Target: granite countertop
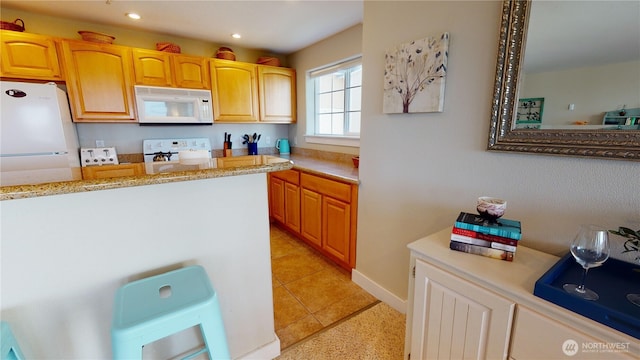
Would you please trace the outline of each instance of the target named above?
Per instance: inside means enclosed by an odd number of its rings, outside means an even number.
[[[173,182],[195,180],[269,172],[287,170],[292,168],[320,175],[337,180],[355,184],[359,183],[359,171],[350,163],[301,155],[292,154],[288,156],[263,156],[267,160],[263,164],[232,167],[213,168],[198,170],[178,171],[174,172],[92,180],[84,180],[48,183],[32,185],[5,186],[0,188],[0,201],[54,195],[137,186],[149,185]]]
[[[234,167],[218,167],[199,170],[180,171],[164,173],[90,180],[85,180],[58,182],[30,185],[5,186],[0,188],[0,201],[45,196],[111,189],[127,187],[149,185],[183,181],[196,180],[261,173],[291,169],[293,165],[290,160],[272,156],[264,156],[269,160],[257,165],[250,165]]]
[[[311,173],[313,173],[337,180],[355,184],[359,184],[359,169],[354,167],[352,163],[342,162],[322,159],[301,155],[290,154],[287,158],[293,162],[293,168]]]

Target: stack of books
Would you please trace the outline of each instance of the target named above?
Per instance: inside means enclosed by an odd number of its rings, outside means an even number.
[[[508,261],[513,261],[518,242],[521,238],[521,225],[520,221],[501,218],[497,223],[493,223],[489,222],[477,214],[461,212],[456,220],[452,229],[450,247],[453,250],[480,255],[492,258]]]

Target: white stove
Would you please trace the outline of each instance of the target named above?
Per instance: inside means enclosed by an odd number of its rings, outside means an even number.
[[[143,140],[143,150],[146,173],[150,174],[179,171],[203,169],[211,167],[212,150],[209,138],[173,138],[171,139],[153,139]]]

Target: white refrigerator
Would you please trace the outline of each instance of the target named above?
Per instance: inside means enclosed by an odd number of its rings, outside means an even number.
[[[54,83],[39,84],[18,82],[0,81],[1,86],[0,101],[1,116],[0,121],[0,186],[32,184],[77,180],[82,179],[79,157],[79,145],[75,126],[72,122],[66,93]]]

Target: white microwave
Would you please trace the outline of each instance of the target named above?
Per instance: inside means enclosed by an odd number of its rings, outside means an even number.
[[[212,99],[210,90],[202,90],[160,87],[144,86],[135,86],[135,93],[136,105],[138,116],[138,122],[142,125],[183,125],[191,124],[198,125],[211,125],[213,121]]]

